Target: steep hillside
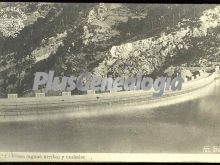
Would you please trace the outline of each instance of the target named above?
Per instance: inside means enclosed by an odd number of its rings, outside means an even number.
[[[53,3],[1,3],[0,9],[12,5],[20,9],[26,14],[28,19],[24,22],[25,26],[20,32],[16,38],[0,36],[0,96],[2,97],[9,93],[18,93],[22,95],[27,91],[31,90],[33,84],[34,72],[41,71],[55,70],[56,75],[63,75],[78,74],[84,71],[89,71],[101,75],[111,75],[115,76],[122,74],[131,76],[141,72],[147,74],[156,75],[161,74],[164,69],[171,65],[192,64],[203,59],[209,59],[216,60],[219,56],[219,43],[220,7],[217,5],[206,5],[140,4],[124,4],[72,3],[65,4]]]

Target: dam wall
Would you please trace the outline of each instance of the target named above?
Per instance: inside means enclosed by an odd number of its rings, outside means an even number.
[[[18,98],[8,99],[10,98],[0,99],[0,121],[16,120],[31,119],[35,118],[36,119],[47,116],[48,118],[52,115],[59,117],[66,116],[78,117],[87,116],[115,113],[123,113],[126,111],[131,111],[135,109],[141,109],[154,108],[162,106],[165,106],[182,102],[197,98],[207,94],[210,92],[210,88],[214,83],[216,77],[216,73],[212,73],[214,74],[204,76],[194,80],[183,83],[182,90],[178,91],[167,91],[160,97],[154,97],[152,96],[155,91],[153,89],[146,91],[141,90],[131,91],[117,92],[96,94],[80,95],[74,95],[42,97]]]

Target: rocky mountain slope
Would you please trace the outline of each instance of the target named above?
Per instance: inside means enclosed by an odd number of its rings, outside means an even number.
[[[25,27],[16,38],[0,36],[0,94],[2,97],[9,93],[18,93],[22,95],[26,92],[32,89],[34,73],[38,71],[42,71],[55,70],[56,75],[78,75],[80,72],[87,71],[100,75],[124,75],[131,76],[141,72],[147,75],[157,75],[170,65],[191,64],[203,59],[208,59],[216,60],[219,56],[220,5],[200,5],[146,4],[129,4],[77,3],[73,4],[57,3],[1,3],[0,9],[11,5],[19,8],[27,15],[27,19],[24,23]]]

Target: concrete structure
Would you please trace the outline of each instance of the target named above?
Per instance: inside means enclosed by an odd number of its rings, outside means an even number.
[[[71,92],[62,92],[62,96],[71,96]]]
[[[116,93],[118,91],[112,90],[110,90],[109,93]]]
[[[117,112],[125,110],[135,110],[135,105],[137,109],[142,108],[143,109],[162,106],[165,106],[188,100],[197,98],[203,95],[207,95],[207,93],[212,92],[210,89],[210,85],[215,85],[215,73],[214,73],[193,81],[189,81],[183,84],[182,90],[172,91],[165,91],[163,97],[151,97],[154,90],[144,91],[129,91],[110,93],[104,93],[85,95],[74,95],[70,97],[55,96],[34,98],[35,97],[23,98],[19,98],[14,100],[6,99],[0,99],[0,122],[5,121],[26,120],[33,119],[40,119],[44,117],[48,117],[51,118],[51,115],[55,115],[60,118],[68,116],[72,113],[72,117],[91,116],[92,114],[96,115]],[[38,93],[39,96],[44,95],[44,93]]]
[[[38,97],[45,97],[45,93],[35,93],[35,96]]]
[[[87,90],[87,94],[95,94],[95,91],[93,90]]]
[[[219,79],[220,77],[220,70],[219,66],[216,66],[215,69],[216,78]]]
[[[18,98],[18,94],[8,94],[8,99],[13,99]]]

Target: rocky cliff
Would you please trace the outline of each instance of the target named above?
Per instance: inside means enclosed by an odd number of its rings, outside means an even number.
[[[89,71],[99,75],[111,75],[116,76],[120,74],[132,76],[140,72],[157,75],[171,65],[192,64],[207,58],[214,60],[219,57],[219,41],[220,9],[219,5],[175,5],[171,4],[167,5],[163,4],[109,4],[100,3],[98,4],[82,3],[69,4],[61,3],[1,3],[0,7],[1,9],[11,5],[21,9],[27,15],[27,19],[24,23],[25,27],[20,32],[16,38],[0,36],[0,95],[3,96],[8,93],[17,93],[21,94],[32,89],[34,73],[38,71],[42,71],[55,70],[57,75],[63,75],[78,74],[84,71]]]

